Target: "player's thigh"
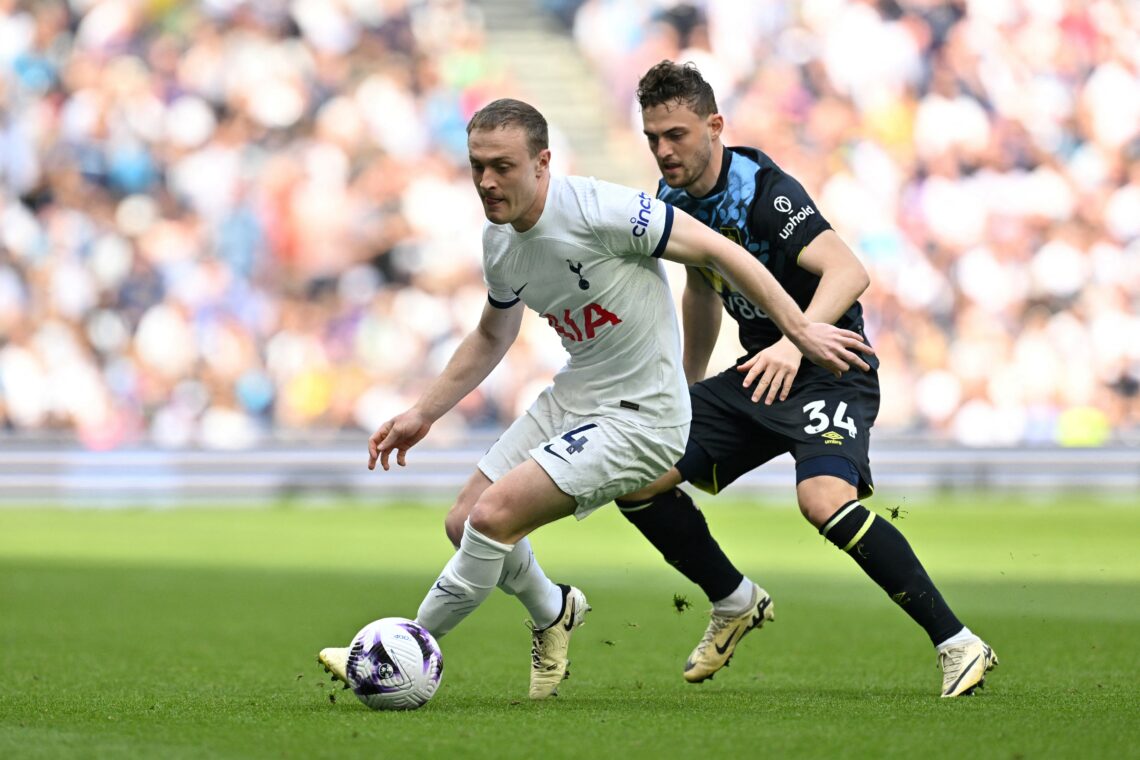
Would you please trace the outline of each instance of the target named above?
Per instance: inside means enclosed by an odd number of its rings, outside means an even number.
[[[744,474],[790,450],[791,442],[762,425],[756,418],[759,405],[751,401],[738,373],[730,370],[692,385],[691,396],[693,414],[689,438],[684,455],[676,465],[682,479],[712,494],[716,494]]]
[[[472,527],[493,540],[513,544],[538,527],[574,513],[577,505],[575,498],[563,492],[546,471],[531,458],[513,468],[483,491],[473,506],[470,517]]]

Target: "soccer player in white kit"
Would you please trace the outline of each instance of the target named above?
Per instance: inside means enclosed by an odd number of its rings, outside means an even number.
[[[445,520],[446,533],[457,549],[421,603],[416,620],[437,638],[444,635],[475,609],[496,586],[520,599],[533,617],[531,699],[551,697],[566,675],[570,635],[590,609],[580,589],[550,582],[535,559],[526,535],[540,526],[572,514],[581,518],[613,499],[647,485],[671,468],[684,452],[690,420],[689,394],[681,363],[680,335],[675,310],[660,258],[716,269],[754,303],[762,307],[808,358],[838,374],[852,366],[869,368],[856,352],[872,351],[856,333],[809,321],[769,272],[739,247],[688,216],[643,192],[589,178],[550,176],[546,120],[529,104],[502,98],[476,113],[467,127],[472,175],[488,221],[483,232],[484,270],[489,296],[478,325],[462,342],[444,370],[412,408],[383,423],[369,441],[369,468],[388,468],[392,450],[403,467],[407,450],[423,438],[435,421],[475,388],[497,365],[519,333],[524,304],[542,315],[561,338],[570,360],[524,415],[517,419],[483,457]],[[345,682],[346,648],[322,649],[318,660]]]

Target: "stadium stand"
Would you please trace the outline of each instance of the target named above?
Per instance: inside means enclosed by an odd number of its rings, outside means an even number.
[[[88,449],[131,447],[242,449],[318,431],[370,431],[437,372],[486,299],[479,271],[480,210],[466,171],[464,125],[475,109],[494,96],[549,97],[526,89],[539,64],[487,43],[504,2],[481,5],[465,0],[132,2],[128,0],[3,1],[0,10],[0,426],[13,437],[76,437]],[[581,134],[606,134],[623,154],[641,150],[632,93],[639,74],[659,59],[694,60],[717,87],[736,142],[759,145],[804,184],[872,273],[869,331],[882,359],[882,433],[975,446],[1135,444],[1140,431],[1140,5],[1116,1],[1028,3],[1015,0],[806,0],[802,3],[522,0],[515,5],[582,59],[603,99],[588,130],[565,127],[553,137],[562,170],[588,165],[598,144],[578,144]],[[562,363],[563,351],[540,319],[527,319],[520,342],[486,384],[440,423],[453,441],[509,421]],[[648,151],[642,164],[610,179],[653,183]]]

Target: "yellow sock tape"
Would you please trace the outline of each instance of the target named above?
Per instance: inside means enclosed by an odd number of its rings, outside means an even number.
[[[871,512],[866,520],[860,529],[851,540],[843,549],[844,552],[849,552],[864,535],[866,534],[870,527],[876,516],[875,512]]]

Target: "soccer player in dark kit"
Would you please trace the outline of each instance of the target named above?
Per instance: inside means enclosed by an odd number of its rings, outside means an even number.
[[[686,452],[674,468],[651,485],[616,501],[624,514],[681,573],[701,587],[713,603],[710,625],[685,664],[684,677],[691,682],[704,681],[726,665],[744,634],[774,617],[771,596],[732,565],[711,535],[703,515],[679,485],[684,480],[714,495],[745,473],[788,451],[795,458],[798,502],[802,514],[830,542],[849,555],[932,639],[943,674],[942,697],[970,694],[999,662],[993,650],[955,616],[899,530],[859,503],[873,492],[867,441],[879,407],[878,359],[870,356],[871,372],[848,370],[838,377],[809,363],[761,310],[709,269],[689,267],[683,300],[684,368],[690,387],[693,416]],[[762,262],[811,319],[863,334],[862,308],[857,299],[870,283],[865,268],[830,226],[801,185],[758,149],[722,145],[723,118],[718,112],[713,91],[694,66],[665,61],[651,68],[639,82],[638,96],[646,138],[662,175],[657,195],[733,240]],[[738,365],[702,380],[720,327],[721,305],[739,325],[739,339],[747,352]]]

